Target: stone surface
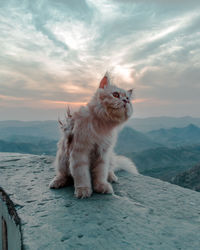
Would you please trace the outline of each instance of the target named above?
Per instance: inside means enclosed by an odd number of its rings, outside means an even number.
[[[25,249],[57,250],[74,249],[154,249],[152,250],[161,249],[200,249],[200,193],[186,189],[152,178],[140,175],[136,176],[123,172],[118,173],[119,182],[113,185],[115,195],[106,195],[94,194],[90,199],[78,200],[73,195],[73,187],[68,187],[58,190],[49,190],[48,185],[54,174],[54,170],[51,164],[54,158],[46,156],[42,156],[0,153],[0,184],[6,191],[15,204],[18,213],[22,221],[23,239]]]

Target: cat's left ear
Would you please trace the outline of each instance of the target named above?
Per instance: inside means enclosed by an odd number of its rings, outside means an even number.
[[[131,89],[127,91],[128,96],[130,99],[133,98],[133,89]]]
[[[104,89],[105,87],[109,85],[109,77],[107,73],[106,73],[102,80],[101,81],[99,87],[100,88]]]

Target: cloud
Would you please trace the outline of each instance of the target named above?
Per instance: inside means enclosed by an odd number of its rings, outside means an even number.
[[[185,103],[194,100],[194,108],[197,103],[197,93],[199,89],[200,49],[199,50],[200,35],[199,31],[200,19],[199,15],[200,7],[198,1],[170,1],[163,2],[158,0],[152,1],[91,0],[69,1],[60,0],[24,1],[15,0],[1,2],[0,17],[0,61],[1,65],[0,72],[0,95],[20,99],[3,101],[5,105],[12,106],[24,98],[28,98],[24,104],[33,108],[41,106],[45,103],[45,107],[67,103],[84,103],[88,101],[95,90],[102,76],[107,69],[111,70],[118,86],[123,83],[123,87],[128,88],[134,87],[138,101],[135,105],[139,107],[147,105],[155,100],[157,104],[162,100],[167,109],[160,108],[160,114],[170,114],[171,110],[170,102],[177,104],[177,100]],[[20,105],[24,106],[22,100]]]

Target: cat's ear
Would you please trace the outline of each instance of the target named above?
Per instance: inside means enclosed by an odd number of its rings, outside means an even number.
[[[128,96],[130,99],[133,98],[133,89],[131,89],[127,91]]]
[[[109,85],[109,77],[107,72],[104,77],[102,79],[100,83],[99,88],[105,89],[104,88]]]

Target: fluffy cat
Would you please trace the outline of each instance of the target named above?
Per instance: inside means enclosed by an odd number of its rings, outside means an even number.
[[[116,156],[113,151],[116,140],[117,132],[118,128],[132,115],[133,109],[131,101],[132,97],[132,90],[126,91],[111,84],[110,79],[108,74],[106,74],[101,81],[99,87],[90,102],[84,107],[82,107],[72,115],[68,109],[68,116],[65,123],[60,122],[63,135],[58,144],[58,149],[55,162],[57,174],[50,184],[50,188],[59,188],[70,184],[73,178],[75,189],[75,196],[78,198],[83,198],[90,197],[93,191],[93,190],[98,193],[113,193],[112,185],[110,183],[118,181],[114,173],[114,169],[125,168],[134,173],[138,173],[136,168],[130,160],[124,157]]]

